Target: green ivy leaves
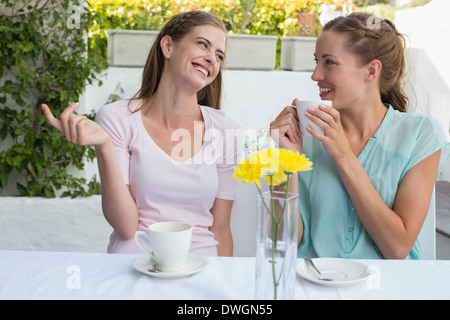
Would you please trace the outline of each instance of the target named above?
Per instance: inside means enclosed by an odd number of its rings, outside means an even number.
[[[70,102],[77,101],[87,83],[91,83],[105,65],[103,59],[87,56],[86,36],[88,24],[87,11],[80,5],[81,1],[51,0],[44,2],[25,0],[0,0],[1,9],[0,16],[0,190],[10,184],[13,176],[16,181],[17,194],[21,196],[34,196],[55,197],[59,189],[62,196],[88,196],[99,190],[95,178],[88,182],[84,178],[76,177],[76,169],[83,170],[85,159],[92,160],[96,157],[92,147],[82,147],[68,142],[63,135],[46,123],[40,107],[41,103],[47,103],[57,116]],[[67,22],[69,18],[80,22],[77,28],[69,27]],[[67,10],[71,7],[79,10]],[[93,119],[94,114],[88,116]]]

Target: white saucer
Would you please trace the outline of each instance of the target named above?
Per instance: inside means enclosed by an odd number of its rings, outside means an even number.
[[[167,279],[174,279],[186,277],[192,275],[201,271],[206,268],[207,264],[207,260],[203,257],[198,255],[192,254],[188,254],[186,262],[185,268],[180,271],[176,272],[161,272],[163,271],[155,272],[150,272],[149,269],[153,268],[149,254],[140,256],[135,259],[133,264],[135,269],[143,273],[156,278]]]
[[[332,279],[331,281],[320,280],[317,275],[306,263],[303,259],[297,264],[296,269],[297,274],[306,279],[317,284],[328,286],[334,286],[347,285],[357,283],[366,279],[371,275],[367,265],[352,260],[335,258],[314,258],[313,261],[317,268],[320,270],[324,277]]]

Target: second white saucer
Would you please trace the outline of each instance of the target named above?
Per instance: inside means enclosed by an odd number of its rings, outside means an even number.
[[[156,278],[167,279],[174,279],[186,277],[192,275],[201,271],[206,268],[207,264],[207,260],[203,257],[198,255],[192,254],[188,254],[187,257],[185,268],[177,272],[153,272],[148,270],[153,268],[151,260],[149,255],[144,255],[140,256],[135,259],[133,264],[135,269],[143,273]]]

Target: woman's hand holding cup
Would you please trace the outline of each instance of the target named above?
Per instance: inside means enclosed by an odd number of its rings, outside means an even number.
[[[299,100],[295,102],[298,115],[299,123],[302,136],[310,136],[311,134],[310,132],[313,130],[323,135],[324,133],[323,129],[317,124],[325,121],[316,116],[311,114],[311,110],[315,110],[324,105],[332,106],[332,101],[328,100],[308,101]]]
[[[275,120],[270,123],[270,134],[273,140],[277,143],[280,148],[284,148],[299,152],[300,154],[302,151],[302,137],[299,125],[297,111],[294,106],[295,106],[298,99],[297,98],[293,100],[292,105],[285,107],[277,117]]]

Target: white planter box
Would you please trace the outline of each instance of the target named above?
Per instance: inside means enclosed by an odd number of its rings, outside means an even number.
[[[313,55],[315,51],[315,46],[317,38],[313,37],[281,37],[281,50],[280,67],[285,70],[298,71],[313,71],[315,67],[314,57]]]
[[[277,36],[241,35],[228,35],[225,69],[232,69],[272,70],[275,66],[276,60],[276,50]],[[144,67],[151,47],[159,32],[155,30],[108,30],[108,60],[111,67]]]
[[[159,32],[155,30],[108,30],[108,60],[111,67],[143,67],[145,64],[150,50]]]
[[[235,35],[228,35],[228,40],[226,52],[226,56],[225,69],[241,69],[264,70],[271,70],[275,68],[276,62],[276,47],[278,36],[249,35],[233,34]]]

